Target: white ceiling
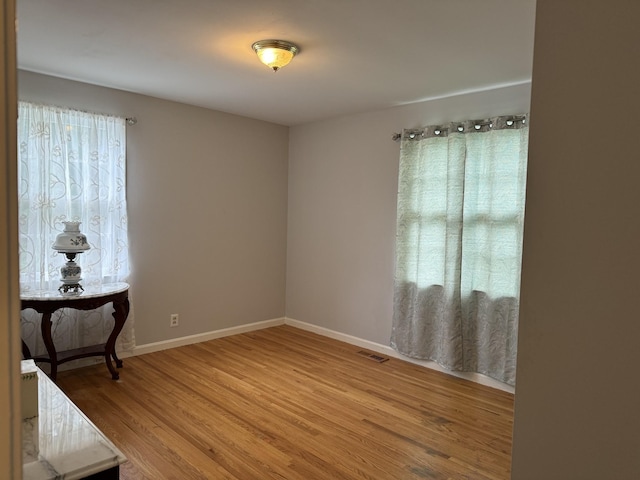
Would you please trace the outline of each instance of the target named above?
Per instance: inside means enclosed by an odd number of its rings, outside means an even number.
[[[294,125],[461,93],[530,81],[533,50],[535,0],[60,0],[17,0],[18,22],[18,67],[28,70],[210,108],[286,125]],[[288,66],[275,73],[259,62],[250,46],[254,41],[272,38],[286,40],[299,44],[301,51]]]

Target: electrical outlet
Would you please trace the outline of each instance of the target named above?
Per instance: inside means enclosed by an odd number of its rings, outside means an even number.
[[[179,315],[177,314],[171,314],[170,319],[170,327],[177,327],[179,324]]]

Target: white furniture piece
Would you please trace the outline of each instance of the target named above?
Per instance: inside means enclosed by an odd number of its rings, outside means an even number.
[[[119,466],[126,461],[126,457],[81,411],[43,371],[38,368],[38,416],[23,419],[23,480],[51,480],[55,479],[74,480],[80,479],[103,480],[117,480],[119,476]]]

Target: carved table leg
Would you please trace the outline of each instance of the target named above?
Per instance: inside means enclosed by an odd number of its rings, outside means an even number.
[[[42,314],[41,325],[41,331],[43,339],[50,361],[50,377],[55,383],[57,375],[57,369],[58,363],[56,350],[52,338],[51,330],[52,324],[51,320],[52,312],[47,312]]]
[[[32,356],[30,350],[24,341],[25,340],[21,340],[22,344],[22,351],[23,359],[27,360],[32,358]]]
[[[112,375],[112,379],[116,380],[119,379],[119,374],[112,364],[112,358],[114,359],[118,368],[122,368],[123,362],[116,356],[115,347],[116,340],[124,325],[128,315],[130,307],[129,301],[126,296],[123,301],[114,301],[113,306],[114,310],[113,314],[114,320],[114,327],[106,343],[105,350],[105,358],[108,368]]]

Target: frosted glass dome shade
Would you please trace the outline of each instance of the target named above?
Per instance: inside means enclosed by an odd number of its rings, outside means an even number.
[[[64,231],[58,234],[52,248],[57,251],[71,253],[76,252],[80,252],[88,250],[90,246],[85,235],[81,233],[79,227],[81,222],[63,222],[64,226]]]
[[[270,67],[273,71],[277,71],[288,64],[299,51],[299,47],[291,43],[280,40],[263,40],[254,43],[252,47],[262,63]]]

